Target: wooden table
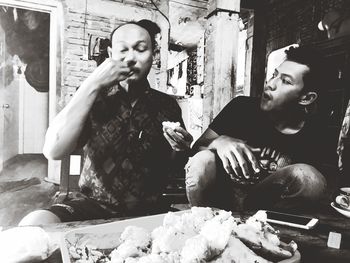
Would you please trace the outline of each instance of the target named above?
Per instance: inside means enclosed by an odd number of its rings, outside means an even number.
[[[302,230],[285,226],[281,226],[273,225],[276,229],[280,230],[281,239],[286,242],[293,240],[298,244],[298,250],[300,251],[302,258],[302,262],[313,263],[317,263],[322,262],[327,263],[350,262],[350,219],[339,214],[329,206],[321,210],[324,212],[311,215],[320,219],[319,226],[312,230]],[[104,223],[112,222],[121,219],[112,219],[108,220],[98,220],[77,222],[65,223],[43,226],[44,229],[58,242],[60,235],[65,232],[80,227],[89,226]],[[330,231],[337,232],[342,234],[342,245],[340,249],[336,249],[327,247],[328,236]],[[59,249],[45,262],[48,263],[61,263],[62,261]],[[234,213],[234,217],[245,217],[250,215],[253,213],[248,212],[240,214]],[[311,216],[308,213],[304,215]]]
[[[319,218],[320,222],[316,228],[311,230],[303,230],[280,226],[275,226],[275,228],[279,229],[281,234],[281,239],[286,241],[293,240],[298,244],[298,249],[302,256],[302,262],[311,262],[309,263],[318,262],[332,263],[341,262],[350,262],[350,218],[347,218],[339,214],[333,208],[329,207],[324,213],[320,213],[316,215],[307,215]],[[330,248],[327,245],[329,232],[334,232],[341,233],[342,237],[342,240],[340,249]]]

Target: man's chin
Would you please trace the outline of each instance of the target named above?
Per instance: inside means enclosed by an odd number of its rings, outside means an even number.
[[[271,108],[269,104],[270,103],[261,102],[260,105],[260,109],[263,111],[269,111]]]
[[[141,83],[144,83],[145,80],[147,80],[147,76],[146,78],[142,73],[141,75],[138,71],[137,73],[135,73],[131,75],[124,80],[122,82],[128,85],[133,85]]]
[[[124,81],[129,84],[133,84],[137,83],[141,81],[141,78],[140,78],[136,76],[133,76],[129,77]]]

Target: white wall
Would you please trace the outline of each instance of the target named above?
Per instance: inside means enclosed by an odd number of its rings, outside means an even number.
[[[21,87],[23,94],[22,100],[23,110],[23,153],[42,153],[46,131],[48,127],[49,107],[49,92],[38,92],[32,87],[28,83],[23,76],[21,80]]]

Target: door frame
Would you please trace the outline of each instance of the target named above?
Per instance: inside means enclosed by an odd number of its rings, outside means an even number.
[[[61,87],[62,80],[60,79],[62,70],[62,59],[56,59],[58,58],[62,58],[63,47],[62,49],[63,41],[63,34],[64,30],[63,25],[63,8],[61,2],[54,0],[0,0],[0,5],[2,5],[48,13],[50,14],[50,43],[49,58],[50,56],[49,65],[49,125],[57,113],[58,98],[57,93],[57,89]],[[60,178],[61,162],[59,161],[48,160],[48,175],[46,180],[54,183],[59,184]]]
[[[3,106],[4,101],[1,100],[1,97],[0,100],[0,138],[0,151],[1,149],[0,156],[0,173],[3,169],[4,158],[4,154],[2,150],[4,145],[4,132],[3,132],[5,127],[4,126],[4,109],[2,108]],[[4,48],[5,43],[6,42],[1,39],[0,44],[0,57],[3,57],[5,50],[5,46]],[[4,75],[2,76],[3,78],[5,73],[1,73]]]

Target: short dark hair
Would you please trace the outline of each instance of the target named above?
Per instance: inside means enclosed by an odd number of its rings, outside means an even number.
[[[329,64],[324,56],[319,50],[314,47],[305,45],[306,46],[292,47],[285,51],[286,55],[286,60],[292,61],[298,63],[308,66],[310,70],[303,76],[304,85],[303,92],[307,92],[312,91],[316,92],[318,96],[317,101],[317,108],[319,113],[329,115],[331,108],[330,102],[326,96],[328,86],[331,85],[334,78]]]
[[[143,19],[136,22],[137,21],[131,21],[120,25],[114,29],[110,35],[110,44],[112,47],[112,42],[113,36],[116,30],[117,30],[123,26],[130,24],[138,25],[139,26],[144,29],[149,33],[151,41],[152,46],[152,50],[154,50],[156,46],[156,42],[155,37],[157,34],[161,32],[160,27],[155,23],[151,21],[146,19]]]
[[[305,92],[309,91],[313,91],[320,95],[325,91],[326,87],[325,88],[326,82],[326,77],[329,73],[327,70],[325,59],[323,55],[316,49],[310,46],[301,46],[297,47],[291,47],[285,51],[286,55],[286,60],[292,61],[301,64],[308,66],[310,70],[304,74],[303,78],[304,84],[304,90]]]

